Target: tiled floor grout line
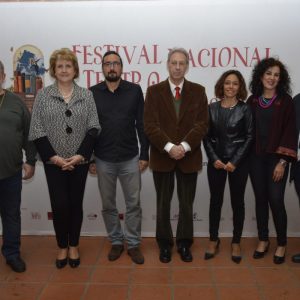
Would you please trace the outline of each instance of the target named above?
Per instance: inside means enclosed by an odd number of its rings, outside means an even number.
[[[175,295],[174,278],[174,266],[172,260],[171,263],[169,270],[169,280],[170,286],[171,300],[175,300]]]
[[[263,286],[259,284],[257,277],[254,271],[254,268],[257,268],[257,266],[254,267],[253,265],[249,264],[249,268],[250,272],[251,272],[256,284],[256,286],[258,290],[260,298],[260,300],[266,300],[264,291],[263,290]]]
[[[217,300],[220,300],[220,294],[219,289],[217,285],[216,279],[214,273],[214,265],[213,267],[211,260],[209,263],[209,267],[208,267],[210,272],[211,278],[212,286],[214,290],[215,294]]]
[[[134,270],[135,272],[136,266],[133,264],[132,263],[130,270],[129,276],[128,277],[128,281],[127,296],[127,300],[130,300],[132,296],[132,289],[133,281],[132,283],[133,279],[132,277]]]
[[[92,277],[95,272],[96,268],[97,268],[97,264],[98,260],[100,257],[100,252],[102,251],[99,251],[98,258],[96,260],[95,264],[93,264],[90,268],[89,274],[87,282],[85,282],[85,288],[80,300],[84,300],[89,289],[91,284],[92,284]]]
[[[43,286],[42,286],[40,291],[38,295],[37,296],[37,300],[40,300],[44,290],[46,289],[46,286],[47,288],[50,282],[51,284],[51,279],[53,278],[55,271],[55,269],[53,269],[48,279]]]

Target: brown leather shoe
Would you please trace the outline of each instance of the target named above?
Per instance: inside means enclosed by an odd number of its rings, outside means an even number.
[[[138,248],[140,247],[135,247],[128,249],[128,254],[131,258],[134,263],[139,264],[143,264],[144,262],[144,257],[140,249]]]
[[[124,250],[124,246],[122,245],[112,245],[112,247],[108,255],[108,260],[110,261],[114,261],[118,259],[121,255]]]

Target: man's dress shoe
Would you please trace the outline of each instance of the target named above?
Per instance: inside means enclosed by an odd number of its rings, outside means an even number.
[[[292,261],[295,263],[300,263],[300,253],[296,254],[292,256]]]
[[[166,248],[162,248],[160,249],[160,253],[159,258],[162,263],[169,263],[171,260],[171,249],[167,247]]]
[[[187,262],[192,262],[193,258],[193,257],[189,248],[187,247],[180,247],[179,249],[178,247],[178,252],[180,255],[182,261]]]

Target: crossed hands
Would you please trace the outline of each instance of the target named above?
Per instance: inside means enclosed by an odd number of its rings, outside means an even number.
[[[69,158],[64,158],[57,155],[53,156],[50,159],[51,162],[59,167],[64,171],[70,171],[74,170],[75,166],[84,160],[84,157],[81,155],[75,155]]]
[[[226,171],[230,172],[234,172],[234,171],[236,167],[235,165],[234,165],[230,162],[229,162],[226,164],[225,164],[221,161],[220,160],[216,160],[213,165],[217,169],[224,169]]]
[[[174,145],[169,152],[169,156],[173,159],[178,160],[182,159],[185,155],[185,151],[183,146],[181,145]]]

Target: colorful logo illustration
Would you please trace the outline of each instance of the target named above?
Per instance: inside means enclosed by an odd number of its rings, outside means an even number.
[[[42,52],[36,47],[32,45],[23,45],[15,51],[13,59],[14,81],[13,89],[25,102],[31,112],[33,104],[37,91],[43,87],[43,77],[46,71],[44,64],[44,58]]]

